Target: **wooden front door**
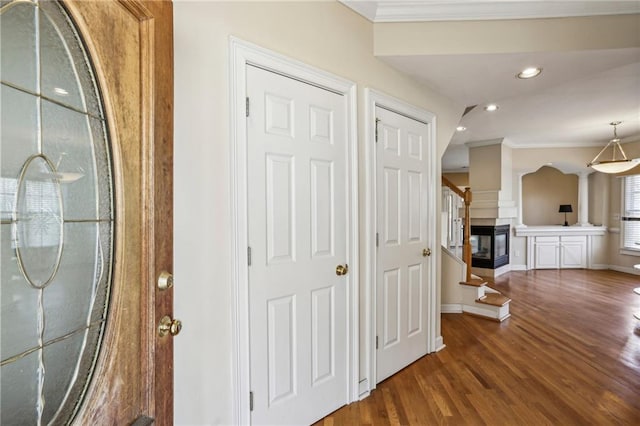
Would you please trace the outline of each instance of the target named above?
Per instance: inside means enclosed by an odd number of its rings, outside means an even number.
[[[35,424],[90,424],[173,423],[173,337],[180,329],[178,322],[166,321],[167,334],[160,338],[158,325],[163,317],[172,318],[172,281],[165,278],[166,290],[157,285],[163,271],[172,271],[172,173],[173,95],[172,4],[168,1],[65,1],[61,3],[41,0],[37,2],[2,2],[2,251],[2,423]],[[85,90],[97,87],[95,98]],[[16,324],[25,329],[17,333]]]

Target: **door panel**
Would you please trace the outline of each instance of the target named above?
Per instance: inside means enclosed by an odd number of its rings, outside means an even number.
[[[172,8],[170,2],[66,1],[62,4],[70,17],[52,21],[40,20],[39,34],[35,26],[24,26],[23,49],[12,50],[11,68],[25,60],[24,86],[19,82],[20,89],[39,97],[40,108],[26,112],[26,121],[42,114],[28,126],[40,126],[39,154],[31,164],[57,177],[40,188],[49,195],[58,183],[64,186],[60,196],[62,232],[67,259],[61,258],[58,271],[50,268],[43,273],[54,276],[40,298],[45,310],[58,309],[61,313],[50,317],[40,335],[40,340],[53,340],[41,349],[42,356],[25,356],[20,368],[48,364],[38,377],[39,383],[26,405],[37,407],[43,421],[63,421],[57,406],[70,405],[77,424],[129,424],[141,417],[156,418],[156,424],[172,424],[172,344],[170,338],[158,339],[156,317],[172,313],[172,291],[157,292],[155,282],[159,270],[171,270],[172,248]],[[77,89],[93,82],[81,80],[80,86],[74,84],[74,73],[85,63],[72,61],[84,54],[78,49],[61,49],[59,44],[45,44],[36,56],[29,55],[39,37],[58,37],[59,31],[71,22],[81,37],[92,63],[103,106]],[[101,321],[103,312],[108,312],[104,334],[93,377],[82,401],[83,384],[76,377],[70,354],[80,351],[85,343],[99,341],[100,329],[94,324]],[[90,314],[76,302],[89,292],[82,285],[66,288],[58,281],[86,283],[92,275],[112,278],[109,308]],[[101,127],[106,125],[111,155],[79,169],[71,166],[91,153],[85,150],[72,157],[64,145],[101,136]],[[22,416],[12,396],[36,383],[35,374],[3,388],[2,416]],[[94,178],[105,166],[113,169],[113,197],[90,202],[96,192],[105,193],[104,183]],[[57,342],[55,336],[80,327],[77,318],[88,315],[89,324],[84,341],[75,333]],[[106,266],[91,270],[75,265],[89,255],[87,247],[97,252],[92,261]],[[54,2],[43,1],[36,3],[24,2],[16,7],[48,10],[57,7]],[[91,295],[92,303],[105,305],[107,291]],[[2,250],[2,267],[10,261],[8,251]],[[90,242],[86,245],[74,245],[75,235]],[[60,158],[55,164],[37,160],[45,157]],[[26,152],[11,151],[16,161]],[[3,2],[3,13],[13,7],[9,2]],[[3,321],[3,347],[5,330],[12,323]],[[53,67],[67,71],[60,73],[49,72]],[[52,388],[54,397],[42,398]],[[104,259],[113,255],[112,267]],[[42,78],[39,84],[30,84],[34,78]],[[70,348],[70,352],[63,351],[62,341]],[[93,364],[94,358],[90,357],[82,363]],[[3,96],[5,92],[5,77],[3,65]],[[89,124],[81,122],[86,112]],[[5,309],[3,301],[3,316],[12,309]],[[2,287],[6,289],[4,273]]]
[[[308,424],[333,411],[347,402],[347,364],[346,327],[348,276],[337,276],[335,266],[346,263],[347,183],[346,106],[343,96],[250,65],[247,70],[247,90],[251,113],[247,120],[248,148],[248,234],[251,256],[249,271],[251,389],[253,393],[254,408],[251,415],[253,424]]]
[[[427,316],[425,311],[427,304],[427,274],[425,270],[427,264],[422,250],[427,248],[427,213],[429,209],[426,180],[428,175],[428,160],[423,153],[427,152],[428,130],[427,125],[377,106],[376,115],[378,120],[377,167],[378,206],[377,210],[378,232],[380,236],[377,257],[377,331],[378,339],[377,364],[377,382],[383,380],[427,353]]]

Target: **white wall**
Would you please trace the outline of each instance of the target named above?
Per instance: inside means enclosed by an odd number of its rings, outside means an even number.
[[[362,147],[364,118],[363,89],[368,86],[436,114],[437,120],[437,176],[441,157],[453,133],[463,109],[391,68],[373,57],[373,25],[338,2],[209,2],[177,1],[174,5],[175,92],[175,150],[174,157],[175,213],[174,236],[175,315],[184,322],[183,332],[175,339],[175,424],[232,424],[232,340],[231,325],[230,175],[228,42],[231,35],[283,54],[356,82],[358,87],[359,143]],[[361,202],[364,193],[363,168],[360,169]],[[439,184],[436,199],[436,211],[440,210]],[[367,284],[361,282],[361,294]]]

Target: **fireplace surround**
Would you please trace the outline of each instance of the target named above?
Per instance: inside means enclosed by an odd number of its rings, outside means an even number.
[[[472,224],[471,229],[470,241],[472,248],[472,266],[475,267],[489,269],[496,269],[502,266],[509,264],[509,247],[510,225],[486,226],[473,226]]]

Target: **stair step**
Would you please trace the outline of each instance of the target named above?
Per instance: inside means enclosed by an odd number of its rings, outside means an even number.
[[[461,285],[465,285],[477,287],[482,287],[487,285],[487,282],[485,281],[486,280],[473,278],[469,281],[464,281],[460,282]]]
[[[477,302],[490,305],[497,306],[504,306],[512,300],[511,299],[501,294],[497,293],[488,293],[482,297],[477,300]]]
[[[464,311],[463,314],[483,319],[500,323],[507,319],[511,317],[511,314],[507,312],[505,315],[498,318],[496,317],[491,317],[483,315],[473,313]]]
[[[636,294],[640,295],[640,287],[636,288],[633,290]]]

